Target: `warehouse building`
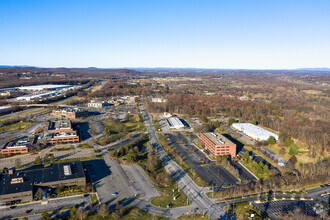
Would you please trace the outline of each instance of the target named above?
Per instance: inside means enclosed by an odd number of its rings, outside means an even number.
[[[15,168],[5,169],[0,175],[0,201],[2,205],[16,203],[25,202],[29,202],[33,201],[33,195],[38,187],[45,187],[56,188],[61,185],[66,186],[82,186],[86,185],[86,179],[83,167],[80,161],[73,161],[71,162],[66,162],[55,164],[49,166],[36,169],[32,167],[32,168],[23,170],[15,171]]]
[[[254,139],[258,141],[267,141],[271,135],[272,136],[276,139],[274,140],[278,140],[278,135],[268,130],[252,124],[250,123],[233,123],[232,126],[235,129]]]
[[[46,92],[48,93],[34,94],[36,95],[21,96],[16,98],[17,101],[29,101],[39,99],[50,97],[57,95],[57,92]]]
[[[32,86],[27,86],[17,87],[15,88],[21,91],[36,91],[51,90],[55,90],[68,89],[74,87],[73,85],[36,85]]]
[[[3,112],[7,112],[12,110],[12,107],[10,106],[0,106],[0,113]]]
[[[212,153],[214,157],[216,157],[220,155],[229,155],[232,157],[236,157],[236,145],[227,138],[222,135],[218,133],[215,133],[210,132],[206,133],[200,133],[200,137],[204,147]]]
[[[86,117],[88,116],[88,112],[89,111],[76,108],[71,109],[67,108],[65,109],[57,109],[52,111],[51,116],[58,117],[66,118],[70,118],[74,119],[80,117]]]
[[[172,129],[179,129],[184,128],[184,125],[178,117],[172,117],[168,119],[166,119],[166,123],[167,122],[169,128]]]
[[[21,154],[28,153],[30,147],[34,144],[35,144],[37,139],[36,136],[24,136],[26,137],[19,138],[15,140],[9,142],[4,145],[1,150],[1,155],[6,156],[8,156],[12,154]]]

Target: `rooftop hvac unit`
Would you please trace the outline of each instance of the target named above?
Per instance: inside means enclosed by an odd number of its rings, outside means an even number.
[[[15,178],[11,180],[11,184],[23,183],[23,178],[21,177],[17,178]]]
[[[70,165],[67,165],[63,166],[64,171],[64,175],[67,175],[65,176],[70,175],[72,174],[72,173]]]
[[[218,137],[217,136],[215,133],[211,132],[211,136],[212,134],[214,137]]]
[[[225,143],[222,139],[218,139],[218,140],[221,144],[225,144]]]

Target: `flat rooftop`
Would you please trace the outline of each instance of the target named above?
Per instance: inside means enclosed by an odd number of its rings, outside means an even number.
[[[209,132],[207,133],[203,133],[204,135],[216,145],[233,145],[234,143],[227,138],[221,134],[217,132],[211,133],[213,132]]]
[[[73,87],[73,85],[58,85],[50,84],[48,85],[40,85],[28,86],[16,87],[17,89],[24,90],[38,90],[49,89],[53,89],[64,88]]]
[[[34,144],[36,140],[36,137],[34,136],[24,136],[24,137],[11,141],[5,144],[2,148],[3,149],[17,148],[24,147],[28,147]]]
[[[64,120],[50,121],[49,123],[48,130],[52,130],[67,129],[71,129],[72,127],[71,121],[67,119],[62,119]]]
[[[75,108],[66,108],[62,109],[57,109],[54,111],[61,112],[75,112],[73,113],[83,112],[87,111],[87,110]]]
[[[47,183],[79,178],[85,177],[84,171],[82,165],[80,161],[73,161],[71,162],[65,162],[61,163],[53,164],[47,167],[33,167],[23,170],[18,170],[13,174],[4,173],[0,173],[0,195],[31,191],[34,185],[43,184]],[[14,179],[22,180],[16,183],[12,183]],[[68,172],[68,165],[70,173]]]

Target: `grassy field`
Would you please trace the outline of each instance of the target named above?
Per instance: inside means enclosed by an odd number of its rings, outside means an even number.
[[[20,130],[25,130],[31,126],[35,124],[36,123],[28,122],[20,121],[22,122],[17,122],[17,123],[1,127],[0,129],[0,133],[9,131]]]
[[[44,108],[36,108],[32,109],[28,111],[22,113],[19,115],[29,115],[41,112],[42,111],[47,110]]]
[[[140,209],[136,207],[126,207],[124,210],[124,215],[119,219],[124,220],[132,220],[130,219],[139,220],[166,220],[166,218],[161,217],[153,215],[143,211]],[[105,217],[99,216],[97,212],[90,214],[89,215],[87,218],[84,219],[89,220],[114,220],[114,219],[111,213],[107,216]],[[73,220],[79,220],[81,219],[77,216],[78,217],[71,217],[68,219]]]
[[[305,92],[303,93],[313,95],[322,94],[322,91],[316,90],[304,90],[301,92]]]
[[[107,83],[107,81],[104,81],[100,83],[91,89],[91,93],[92,93],[98,90],[103,84]]]
[[[252,162],[251,164],[249,163],[243,162],[245,161],[240,161],[245,167],[260,179],[264,180],[269,179],[272,175],[268,173],[262,173],[264,174],[258,173],[252,168]]]
[[[28,110],[24,112],[13,115],[10,115],[0,118],[0,123],[4,122],[8,120],[15,119],[20,116],[28,116],[32,114],[35,114],[41,112],[45,110],[44,108],[34,108],[29,110]]]
[[[211,217],[210,219],[207,215],[205,216],[201,215],[203,214],[191,214],[189,215],[184,215],[179,217],[178,220],[211,220]]]
[[[248,145],[245,145],[244,148],[249,151],[251,151],[260,156],[275,167],[279,169],[280,170],[282,170],[282,168],[276,163],[270,159],[268,158],[264,155],[258,151],[252,149],[252,147]]]
[[[91,203],[94,204],[98,204],[98,202],[96,194],[91,194],[89,195]]]
[[[166,187],[157,187],[161,194],[162,195],[153,199],[152,198],[151,204],[158,207],[167,208],[168,206],[171,208],[179,207],[189,205],[189,200],[187,204],[187,198],[183,191],[177,188],[176,184],[172,184],[174,185],[164,188]],[[173,201],[173,197],[174,195],[176,199],[174,200]],[[173,191],[174,189],[174,193]]]
[[[79,144],[79,147],[82,149],[89,149],[94,148],[86,144]]]
[[[102,122],[104,126],[105,130],[105,136],[93,141],[96,143],[103,146],[115,141],[125,136],[130,133],[135,132],[140,132],[145,130],[144,123],[140,121],[132,122],[123,122],[112,120],[108,121],[104,121]]]
[[[288,160],[290,159],[292,155],[289,154],[289,151],[290,147],[284,147],[284,148],[286,151],[287,152],[283,155],[282,155],[278,152],[280,151],[282,147],[277,144],[273,144],[275,145],[269,145],[265,147],[271,150],[275,153],[279,155]],[[313,163],[315,162],[315,159],[309,156],[308,153],[309,152],[301,152],[296,155],[296,156],[298,159],[297,163],[304,163],[308,162]],[[298,151],[301,150],[305,148],[304,146],[300,144],[296,144]]]
[[[53,104],[57,105],[62,105],[72,101],[81,99],[83,97],[73,96],[71,97],[55,103]]]
[[[245,202],[246,203],[239,203],[230,205],[225,207],[225,211],[226,211],[234,216],[238,219],[249,219],[250,215],[250,214],[254,214],[256,216],[252,219],[265,219],[260,212],[251,205],[249,203]]]

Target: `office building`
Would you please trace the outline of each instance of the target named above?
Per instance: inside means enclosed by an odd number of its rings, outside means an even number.
[[[19,138],[15,140],[9,142],[4,145],[1,150],[1,155],[6,156],[8,156],[12,154],[21,154],[28,153],[29,151],[29,147],[31,147],[35,143],[37,139],[36,136],[24,136],[26,137]]]
[[[86,185],[86,179],[83,167],[80,161],[73,161],[71,162],[67,162],[52,164],[46,167],[36,168],[32,167],[24,170],[20,170],[16,171],[14,168],[6,169],[0,174],[0,202],[2,205],[15,203],[26,202],[31,202],[34,198],[34,194],[39,187],[45,187],[56,188],[60,186],[71,186],[75,185],[78,186],[82,186]]]
[[[57,109],[52,111],[51,116],[65,118],[69,118],[73,119],[81,117],[87,117],[88,115],[88,111],[86,110],[75,108],[71,109],[68,108],[64,109]]]
[[[207,132],[209,133],[200,133],[200,138],[205,148],[211,152],[214,157],[216,157],[220,155],[229,155],[232,157],[236,157],[236,145],[227,138],[221,134],[217,133]]]

